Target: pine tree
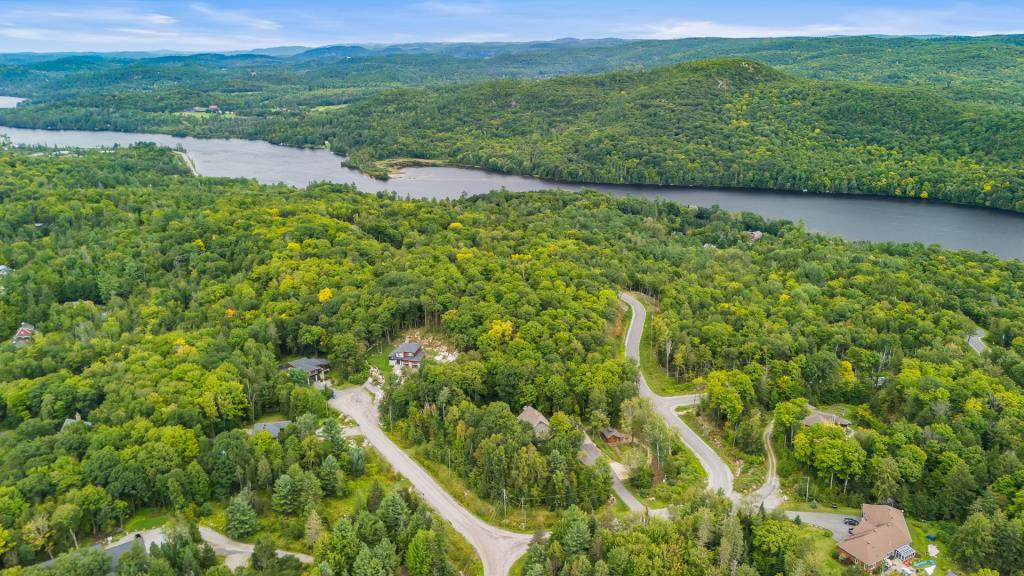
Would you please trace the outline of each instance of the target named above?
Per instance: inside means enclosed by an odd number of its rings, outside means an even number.
[[[227,509],[227,522],[225,530],[228,535],[233,538],[242,538],[255,532],[257,528],[257,515],[252,505],[252,496],[251,492],[248,488],[244,488],[237,495],[232,498]]]

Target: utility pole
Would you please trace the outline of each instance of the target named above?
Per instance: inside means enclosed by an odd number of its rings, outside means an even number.
[[[502,491],[503,503],[503,517],[507,516],[507,492],[505,488],[503,487]]]

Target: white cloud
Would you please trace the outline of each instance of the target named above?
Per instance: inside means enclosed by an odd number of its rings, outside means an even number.
[[[234,26],[239,26],[255,30],[273,30],[281,27],[278,23],[272,20],[255,17],[248,12],[243,10],[234,10],[217,8],[201,3],[193,3],[188,6],[193,10],[213,21]]]
[[[0,18],[14,23],[29,22],[45,22],[51,24],[62,22],[73,23],[115,23],[131,25],[159,25],[163,26],[172,25],[178,22],[176,18],[161,13],[142,11],[124,8],[97,6],[80,7],[40,8],[18,3],[14,3],[0,9]]]
[[[834,25],[808,25],[793,27],[780,27],[741,25],[696,20],[660,24],[624,29],[623,31],[638,37],[656,39],[715,37],[737,38],[758,37],[813,36],[856,34],[849,27]]]
[[[918,9],[879,9],[857,10],[836,16],[833,21],[794,25],[747,24],[705,20],[686,20],[619,28],[619,33],[645,38],[662,39],[693,37],[770,37],[886,34],[887,35],[983,35],[1021,32],[1024,28],[1024,7],[991,7],[979,8],[971,4],[954,4],[949,6]]]

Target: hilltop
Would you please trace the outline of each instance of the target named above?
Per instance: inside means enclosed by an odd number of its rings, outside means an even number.
[[[402,90],[379,95],[356,103],[331,116],[329,138],[336,152],[350,155],[352,164],[379,175],[386,159],[424,159],[563,180],[614,183],[765,188],[915,197],[1024,210],[1022,158],[1024,151],[1024,114],[983,104],[955,102],[929,90],[799,78],[747,59],[717,59],[676,65],[656,70],[558,78],[538,81],[509,80],[431,90]]]

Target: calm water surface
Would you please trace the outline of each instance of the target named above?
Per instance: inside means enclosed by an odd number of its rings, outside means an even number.
[[[934,243],[949,248],[991,252],[1001,257],[1024,259],[1024,215],[969,207],[871,197],[815,195],[755,190],[732,190],[639,186],[591,185],[587,187],[615,194],[667,199],[689,205],[709,206],[718,205],[729,211],[750,211],[767,217],[803,221],[809,230],[856,240]],[[583,186],[461,168],[435,167],[410,168],[385,183],[341,166],[341,159],[327,150],[311,150],[272,145],[266,142],[231,139],[201,139],[163,135],[111,132],[34,130],[0,127],[17,144],[79,147],[124,146],[143,141],[173,147],[182,146],[201,175],[252,178],[264,183],[282,183],[302,187],[314,181],[351,183],[368,192],[390,190],[412,198],[456,198],[466,194],[478,194],[501,188],[518,191],[558,188],[577,190]],[[0,98],[0,104],[14,105],[17,100]]]

